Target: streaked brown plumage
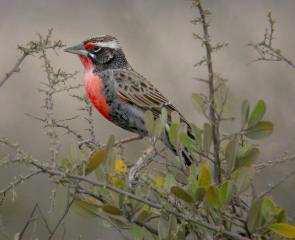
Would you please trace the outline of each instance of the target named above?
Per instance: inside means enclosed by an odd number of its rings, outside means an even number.
[[[145,137],[148,133],[144,121],[144,112],[148,110],[152,111],[155,117],[159,117],[162,108],[166,108],[169,116],[172,111],[178,112],[182,121],[189,126],[188,122],[181,114],[157,88],[143,76],[134,71],[128,62],[122,49],[117,39],[112,36],[107,35],[99,37],[93,38],[83,41],[82,43],[67,49],[65,51],[79,55],[81,61],[85,69],[85,73],[84,78],[86,93],[91,102],[102,115],[110,121],[119,126],[125,129],[139,134]],[[175,153],[177,153],[170,143],[166,131],[163,135],[163,142]],[[187,165],[192,160],[189,154],[184,149],[181,154]]]

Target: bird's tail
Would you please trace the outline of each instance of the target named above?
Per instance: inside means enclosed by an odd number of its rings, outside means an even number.
[[[185,148],[178,150],[174,147],[169,138],[168,130],[166,128],[165,131],[163,135],[163,142],[175,155],[180,157],[183,161],[186,166],[190,166],[194,160],[193,156],[192,156],[188,150],[188,149]],[[191,128],[186,120],[181,119],[181,121],[187,125],[187,133],[190,138],[195,139],[195,138],[191,132]]]

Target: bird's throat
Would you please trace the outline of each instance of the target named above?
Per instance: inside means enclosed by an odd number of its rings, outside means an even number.
[[[82,55],[79,55],[80,60],[82,64],[84,67],[85,71],[87,71],[94,68],[94,66],[90,58]]]
[[[106,97],[104,93],[104,86],[103,81],[100,76],[94,73],[94,68],[93,64],[86,59],[80,57],[82,63],[85,69],[84,78],[84,83],[87,97],[94,106],[103,116],[109,120],[111,120],[111,118],[109,114],[110,110],[109,106],[107,103]]]

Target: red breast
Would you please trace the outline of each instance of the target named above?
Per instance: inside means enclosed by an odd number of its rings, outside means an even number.
[[[111,118],[109,114],[110,110],[109,106],[107,103],[106,98],[103,92],[104,88],[103,81],[99,76],[94,74],[93,71],[94,67],[92,61],[88,58],[84,56],[80,56],[80,59],[85,69],[84,79],[86,94],[88,98],[95,107],[103,116],[109,120],[111,120]]]

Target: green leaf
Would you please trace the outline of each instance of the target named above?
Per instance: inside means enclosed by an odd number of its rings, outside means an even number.
[[[281,208],[279,208],[276,216],[275,217],[277,223],[278,221],[278,223],[287,221],[287,218],[285,210]]]
[[[187,189],[188,191],[193,197],[195,200],[194,196],[196,191],[198,187],[197,182],[198,182],[197,179],[198,177],[197,168],[195,164],[191,164],[189,167],[189,175],[187,179],[188,180],[188,184]]]
[[[241,193],[247,190],[248,189],[253,178],[254,172],[252,168],[248,167],[243,167],[236,170],[232,173],[232,177],[231,177],[237,193]]]
[[[204,98],[204,97],[199,94],[195,93],[193,93],[192,96],[192,100],[195,107],[198,112],[203,113],[205,110],[206,112],[206,102]]]
[[[134,216],[135,219],[139,222],[144,223],[153,213],[147,205],[144,205],[143,207],[139,209]]]
[[[197,151],[196,147],[196,143],[194,139],[190,138],[187,134],[188,133],[182,132],[179,135],[179,139],[182,145],[190,151],[190,152]]]
[[[176,196],[178,198],[188,203],[193,203],[193,199],[189,193],[188,193],[183,189],[177,186],[172,186],[170,190],[172,194]]]
[[[248,100],[244,100],[242,104],[241,111],[241,124],[243,128],[247,123],[249,118],[249,114],[250,108],[249,102]]]
[[[227,145],[225,149],[225,155],[227,163],[227,171],[229,175],[234,169],[236,159],[238,150],[239,148],[238,140],[235,136]]]
[[[271,198],[267,197],[264,197],[262,203],[261,208],[261,212],[262,216],[266,221],[268,220],[272,220],[272,219],[276,213],[277,206],[276,205]]]
[[[206,189],[207,188],[211,185],[212,181],[212,175],[210,167],[206,162],[202,162],[199,166],[198,186]]]
[[[268,121],[262,121],[260,122],[259,122],[254,126],[248,129],[247,129],[245,134],[248,138],[257,140],[258,139],[264,138],[269,136],[272,134],[273,130],[273,123]]]
[[[169,232],[169,224],[168,220],[167,220],[162,216],[161,216],[158,223],[158,231],[159,239],[162,240],[168,240]]]
[[[270,230],[279,235],[286,238],[295,238],[295,226],[287,223],[275,223],[269,226],[269,228]]]
[[[233,192],[233,185],[231,181],[227,181],[225,182],[220,186],[219,186],[218,190],[220,202],[221,205],[224,205],[230,202]]]
[[[142,240],[144,237],[144,232],[142,228],[142,227],[139,226],[134,224],[130,230],[130,232],[134,240]]]
[[[262,199],[258,199],[258,200],[253,201],[250,208],[247,220],[247,226],[250,233],[254,233],[256,229],[258,229],[261,225],[261,211]]]
[[[120,209],[114,206],[109,204],[106,204],[102,206],[102,210],[107,213],[113,215],[122,215],[122,213]]]
[[[205,153],[209,153],[211,144],[212,142],[212,129],[210,124],[206,123],[205,123],[203,127],[204,131],[203,129],[203,149]]]
[[[248,127],[252,127],[256,125],[259,121],[261,121],[264,115],[266,110],[266,106],[264,101],[263,100],[259,100],[251,113],[248,124]]]
[[[164,126],[165,126],[160,118],[159,118],[155,120],[154,125],[153,135],[156,137],[160,137],[163,132],[164,128]]]
[[[263,218],[264,221],[263,224],[268,224],[275,221],[277,222],[281,222],[285,217],[285,213],[284,209],[279,208],[275,203],[270,197],[264,197],[262,201],[261,210],[261,214]]]
[[[209,206],[214,208],[219,209],[221,205],[220,203],[219,194],[217,188],[215,186],[211,185],[207,190],[205,195],[205,199]]]
[[[170,126],[168,134],[170,143],[174,146],[176,146],[178,142],[178,135],[180,127],[180,124],[179,123],[175,123],[173,122]]]
[[[165,189],[170,190],[172,186],[176,183],[175,176],[170,173],[168,173],[165,178],[164,190]]]
[[[177,219],[174,215],[170,214],[169,217],[169,233],[168,237],[170,237],[167,239],[175,239],[177,232]]]
[[[200,152],[202,149],[202,131],[203,133],[202,129],[201,129],[194,124],[192,122],[190,125],[192,130],[191,132],[193,135],[195,139],[196,149],[196,150]]]
[[[146,128],[150,134],[153,134],[154,128],[154,116],[152,112],[153,111],[147,110],[144,115],[145,125]]]
[[[249,167],[257,160],[260,154],[260,150],[257,148],[250,145],[246,145],[242,147],[238,153],[236,161],[235,168],[238,168],[246,166]]]
[[[201,187],[197,187],[195,192],[193,196],[195,201],[198,202],[202,201],[204,197],[206,192],[205,188]]]
[[[92,172],[97,169],[100,164],[106,160],[108,156],[110,151],[114,145],[115,141],[115,139],[113,135],[110,135],[106,147],[101,148],[96,150],[97,151],[92,152],[86,164],[85,171],[85,175],[89,175]],[[81,170],[80,172],[82,172]]]
[[[74,205],[73,210],[77,213],[82,216],[95,217],[98,215],[100,206],[99,206],[95,203],[90,200],[91,199],[86,198],[84,199],[77,199],[74,201]]]

